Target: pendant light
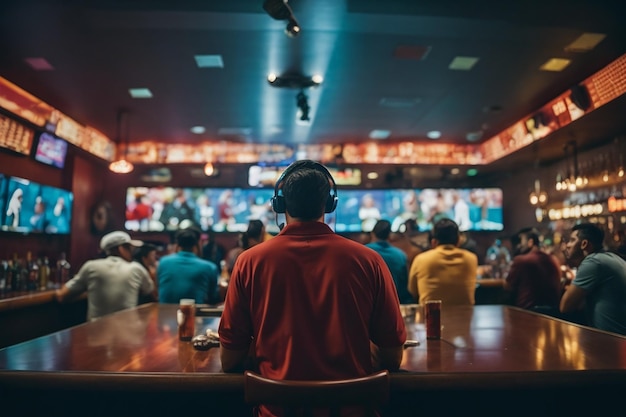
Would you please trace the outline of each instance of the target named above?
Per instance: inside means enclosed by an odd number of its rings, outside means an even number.
[[[122,134],[121,136],[122,125],[124,122],[126,128],[124,142],[124,156],[112,162],[109,166],[110,171],[120,174],[126,174],[132,172],[134,168],[133,164],[127,160],[128,149],[129,145],[129,130],[128,111],[120,110],[117,115],[116,132],[116,138],[117,148],[116,146],[117,153],[119,153],[119,149],[122,142]]]

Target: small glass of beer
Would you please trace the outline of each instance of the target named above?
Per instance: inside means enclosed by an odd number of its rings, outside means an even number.
[[[179,340],[184,341],[191,341],[194,335],[195,329],[195,299],[181,299],[177,313],[178,330],[179,336]]]

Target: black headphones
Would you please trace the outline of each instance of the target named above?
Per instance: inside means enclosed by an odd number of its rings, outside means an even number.
[[[274,190],[274,195],[271,199],[272,210],[276,213],[286,213],[286,208],[285,199],[282,193],[282,187],[286,178],[294,172],[301,169],[312,169],[323,173],[328,179],[332,186],[332,194],[329,194],[325,204],[325,213],[332,213],[336,208],[338,200],[337,193],[337,186],[330,172],[320,163],[310,160],[301,160],[293,163],[287,167],[276,182]]]

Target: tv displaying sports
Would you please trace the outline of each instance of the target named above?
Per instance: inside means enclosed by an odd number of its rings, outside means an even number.
[[[17,177],[8,177],[7,196],[3,205],[3,212],[4,216],[2,230],[26,233],[69,234],[71,230],[71,223],[73,195],[70,191],[37,183],[29,180]]]
[[[503,231],[502,214],[502,190],[498,188],[450,189],[426,189],[360,190],[339,188],[338,193],[338,205],[336,211],[326,215],[326,221],[337,232],[370,232],[378,219],[386,219],[392,222],[392,230],[397,231],[402,223],[410,219],[416,220],[421,231],[428,231],[437,220],[444,217],[456,220],[461,231]],[[127,188],[125,228],[130,231],[173,231],[193,225],[205,231],[211,228],[217,232],[238,232],[247,230],[248,221],[252,219],[262,219],[270,233],[278,232],[277,223],[284,223],[284,215],[276,215],[271,208],[270,202],[274,189],[210,188],[137,187]]]
[[[127,189],[126,202],[126,215],[125,228],[130,231],[173,231],[193,225],[204,231],[211,229],[217,232],[235,232],[246,231],[250,219],[259,219],[268,224],[274,223],[274,215],[270,206],[270,200],[273,195],[273,190],[267,189],[219,188],[185,188],[163,187],[131,187]]]
[[[428,231],[436,221],[442,218],[449,218],[456,221],[461,231],[503,231],[502,206],[502,190],[498,188],[475,188],[471,189],[420,189],[368,190],[338,190],[338,207],[334,214],[335,230],[339,232],[370,232],[378,219],[385,219],[392,222],[392,231],[398,231],[400,225],[410,219],[416,220],[420,231]]]
[[[42,132],[39,137],[34,157],[39,162],[59,168],[63,168],[64,167],[67,151],[68,144],[65,140],[58,138],[47,132]]]

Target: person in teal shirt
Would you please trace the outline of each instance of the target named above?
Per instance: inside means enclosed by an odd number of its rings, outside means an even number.
[[[408,274],[407,257],[405,253],[400,249],[391,245],[388,240],[391,232],[391,223],[386,220],[379,220],[375,225],[371,232],[372,236],[372,241],[365,245],[379,253],[388,267],[395,283],[400,303],[405,304],[414,303],[413,297],[408,290]]]
[[[218,267],[213,263],[197,256],[201,253],[200,238],[200,232],[192,228],[188,228],[177,231],[176,236],[177,252],[160,258],[157,270],[159,297],[159,303],[179,303],[180,299],[187,298],[195,299],[197,304],[215,304],[221,301],[219,293],[218,278]]]

